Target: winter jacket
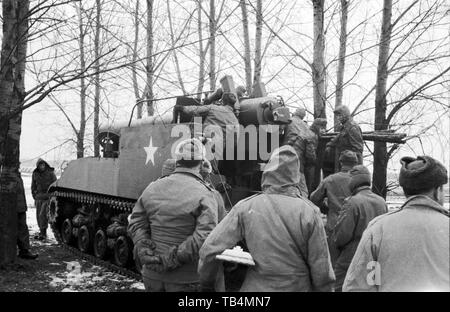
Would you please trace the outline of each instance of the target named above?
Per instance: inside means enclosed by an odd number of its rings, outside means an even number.
[[[197,266],[198,262],[198,252],[204,241],[210,232],[218,224],[218,205],[214,195],[210,188],[203,180],[199,173],[191,169],[183,168],[177,168],[173,174],[155,181],[148,186],[138,200],[132,212],[128,229],[134,245],[142,239],[151,239],[156,246],[155,253],[161,255],[167,253],[171,247],[178,246],[177,260],[183,264],[174,270],[161,273],[150,270],[148,266],[144,266],[143,273],[147,278],[169,283],[194,283],[198,282]]]
[[[281,158],[278,166],[273,170],[264,172],[262,182],[262,193],[243,200],[234,206],[225,218],[211,233],[200,250],[199,272],[201,285],[207,288],[211,288],[214,282],[215,275],[220,263],[215,257],[226,249],[235,247],[239,241],[245,240],[247,247],[255,262],[255,266],[248,269],[241,291],[329,291],[333,289],[334,275],[331,265],[325,233],[320,215],[319,209],[307,200],[301,197],[298,187],[299,176],[298,163],[298,157],[291,146],[282,146],[291,150],[291,159]],[[290,167],[293,158],[297,164],[295,171]]]
[[[332,230],[336,223],[344,201],[351,193],[349,186],[350,180],[350,174],[342,171],[331,175],[322,180],[317,189],[311,194],[310,199],[314,204],[321,208],[322,212],[327,214],[327,219],[326,228],[328,232]],[[328,209],[325,208],[323,203],[325,198],[327,198],[327,203]]]
[[[48,163],[41,159],[39,159],[36,164],[36,168],[32,174],[32,182],[31,187],[32,195],[35,200],[45,200],[49,198],[48,191],[51,184],[57,180],[54,172],[54,168],[50,167]],[[42,173],[38,168],[41,163],[44,163],[46,167]]]
[[[336,225],[333,231],[332,240],[339,251],[339,255],[334,266],[336,277],[336,288],[341,288],[348,268],[355,253],[361,237],[369,222],[376,217],[387,212],[387,205],[383,198],[375,194],[371,191],[369,186],[363,186],[358,188],[354,191],[352,196],[346,199]]]
[[[427,196],[417,195],[409,198],[399,210],[382,215],[371,221],[362,237],[347,273],[342,291],[450,291],[449,242],[450,238],[449,227],[449,216],[447,210]]]
[[[294,115],[290,124],[288,124],[285,130],[283,140],[283,145],[289,145],[293,146],[297,153],[299,157],[300,163],[300,170],[303,174],[305,172],[305,168],[314,165],[316,161],[316,154],[315,135],[308,127],[305,122],[298,117]]]
[[[352,118],[348,118],[350,119],[346,122],[345,122],[341,129],[339,134],[331,140],[328,144],[328,146],[337,148],[337,155],[340,155],[341,151],[350,150],[358,154],[359,159],[363,152],[364,142],[361,129],[358,124],[354,122]]]
[[[205,117],[204,126],[212,125],[216,125],[221,127],[225,129],[226,125],[239,125],[238,119],[235,115],[231,106],[225,105],[221,105],[209,104],[211,105],[191,106],[183,106],[183,112],[189,115],[194,116],[201,116]]]

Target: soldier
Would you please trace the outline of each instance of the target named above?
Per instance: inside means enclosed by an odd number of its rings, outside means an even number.
[[[128,231],[135,246],[135,253],[143,266],[142,273],[146,290],[154,292],[167,291],[198,291],[199,280],[197,272],[198,252],[205,239],[218,222],[218,205],[211,189],[203,180],[200,174],[200,168],[205,155],[201,142],[195,139],[182,141],[176,149],[177,157],[177,166],[174,173],[153,182],[146,188],[138,200],[131,215]]]
[[[17,244],[19,251],[18,256],[23,259],[31,260],[35,259],[39,256],[30,252],[29,230],[26,221],[26,215],[27,207],[22,178],[19,175],[19,188],[17,204],[17,212],[18,214],[17,219],[18,223],[17,232]]]
[[[309,194],[305,176],[305,170],[316,162],[316,154],[313,141],[311,140],[312,136],[312,132],[308,128],[305,122],[302,120],[305,115],[305,110],[302,108],[298,108],[294,113],[291,122],[286,127],[284,131],[284,136],[282,145],[289,145],[293,146],[300,160],[300,180],[299,184],[301,195],[307,198]]]
[[[317,150],[319,143],[319,139],[322,134],[326,131],[327,120],[324,118],[316,118],[313,122],[309,129],[310,139],[313,143],[312,144],[317,158]],[[316,162],[307,167],[305,171],[305,177],[309,193],[310,195],[314,191],[313,186],[315,171],[316,166],[319,159],[316,158]]]
[[[221,128],[224,136],[221,141],[217,141],[215,148],[215,155],[218,160],[225,159],[224,151],[226,146],[226,140],[229,139],[229,140],[233,139],[233,143],[237,141],[235,136],[239,128],[239,123],[237,118],[234,113],[234,105],[236,101],[236,96],[232,93],[223,93],[222,100],[223,105],[212,104],[197,106],[189,106],[175,105],[175,112],[180,111],[193,117],[196,116],[200,116],[204,117],[203,125],[205,129],[208,126],[217,126]],[[209,134],[205,133],[206,136],[210,138]]]
[[[256,266],[249,267],[241,291],[331,291],[333,287],[334,275],[329,257],[325,234],[319,210],[307,200],[301,197],[299,189],[299,161],[295,150],[290,146],[283,146],[274,151],[263,173],[262,182],[262,193],[243,200],[233,207],[226,217],[211,233],[206,240],[200,251],[199,271],[201,284],[204,290],[213,290],[216,273],[221,264],[214,258],[226,249],[234,247],[238,242],[245,240],[248,249],[254,260]]]
[[[32,182],[31,187],[32,195],[35,201],[37,222],[40,230],[39,234],[35,236],[35,240],[36,239],[42,240],[47,238],[48,218],[47,216],[48,212],[48,208],[49,198],[48,189],[52,183],[56,181],[56,177],[54,172],[54,168],[49,166],[47,162],[42,159],[39,159],[36,164],[36,168],[32,174]]]
[[[343,291],[450,291],[449,240],[449,212],[442,206],[444,202],[444,194],[443,185],[448,182],[447,169],[438,161],[428,156],[420,156],[416,158],[406,157],[401,159],[402,166],[400,170],[399,183],[403,190],[407,199],[400,209],[380,216],[371,221],[361,239],[347,273],[343,287]]]
[[[357,156],[358,160],[358,164],[363,164],[363,160],[362,155],[363,151],[364,143],[362,136],[362,132],[358,124],[354,122],[349,110],[347,106],[342,105],[337,108],[334,112],[338,119],[341,124],[341,129],[339,134],[335,137],[327,144],[326,153],[330,152],[331,148],[336,148],[336,154],[340,155],[341,151],[348,150],[355,152]]]
[[[327,214],[327,220],[325,228],[328,236],[330,238],[332,230],[337,222],[338,216],[342,208],[345,198],[351,195],[349,184],[350,184],[350,176],[349,172],[351,168],[357,164],[357,158],[355,153],[350,151],[344,151],[340,156],[339,160],[341,167],[341,171],[329,176],[322,180],[317,189],[310,195],[310,200],[321,209],[322,213]],[[331,257],[333,265],[337,256],[337,250],[333,242],[329,239],[328,244],[329,245]]]
[[[336,280],[335,291],[341,291],[346,273],[362,235],[369,222],[376,217],[387,212],[387,206],[385,200],[381,197],[373,193],[370,189],[371,179],[369,170],[364,165],[358,165],[349,171],[351,177],[349,187],[352,195],[346,199],[333,232],[332,239],[339,252],[334,269],[335,269]]]

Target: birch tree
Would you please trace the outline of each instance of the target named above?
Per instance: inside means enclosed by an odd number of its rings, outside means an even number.
[[[314,112],[314,118],[326,118],[325,101],[326,94],[325,93],[325,68],[324,53],[325,49],[324,28],[324,10],[325,0],[312,0],[313,4],[313,14],[314,18],[313,27],[313,55],[312,70],[313,90]]]
[[[245,74],[245,78],[247,93],[250,94],[252,93],[252,73],[251,62],[250,41],[249,30],[248,17],[248,13],[246,0],[240,0],[240,4],[242,16],[243,37],[244,45],[244,56]]]
[[[21,110],[25,96],[25,67],[29,29],[29,20],[30,4],[28,0],[4,0],[2,4],[3,20],[3,31],[1,52],[0,87],[0,266],[14,262],[16,258],[17,230],[17,212],[25,207],[18,207],[18,197],[24,197],[24,185],[19,171],[20,161],[20,143],[22,120]],[[18,109],[20,112],[11,117],[10,113]]]

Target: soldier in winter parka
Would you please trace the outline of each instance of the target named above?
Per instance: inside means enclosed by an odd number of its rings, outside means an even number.
[[[352,195],[346,199],[336,225],[333,231],[332,239],[339,252],[336,262],[334,266],[336,278],[335,290],[340,292],[348,268],[353,257],[361,237],[369,222],[376,217],[387,212],[387,206],[385,200],[380,196],[372,192],[370,188],[371,182],[370,172],[365,166],[359,165],[354,167],[350,171],[350,182],[349,187]]]
[[[370,222],[361,239],[347,273],[343,287],[343,291],[446,291],[450,291],[449,218],[449,212],[442,206],[444,202],[444,194],[443,185],[448,182],[447,170],[439,161],[427,156],[420,156],[416,158],[406,157],[401,159],[402,166],[400,170],[399,182],[405,193],[407,200],[399,210],[383,214]]]
[[[301,196],[299,188],[299,162],[298,157],[293,147],[286,145],[274,151],[269,162],[264,169],[262,180],[262,193],[241,201],[234,206],[225,218],[211,233],[206,240],[200,251],[199,271],[201,284],[204,289],[213,289],[216,273],[221,263],[214,258],[226,249],[234,247],[240,241],[245,240],[247,247],[255,262],[255,266],[248,269],[241,291],[331,291],[335,279],[330,260],[324,227],[321,218],[319,209],[306,199]]]
[[[34,237],[41,240],[46,238],[47,236],[46,232],[48,227],[48,216],[47,218],[49,198],[48,189],[52,183],[56,181],[56,177],[54,172],[54,168],[50,166],[47,162],[42,159],[39,159],[36,164],[36,168],[33,172],[32,177],[32,183],[31,187],[32,195],[35,201],[37,222],[40,230],[40,234]]]

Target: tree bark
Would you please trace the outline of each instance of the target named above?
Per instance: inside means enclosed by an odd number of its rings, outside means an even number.
[[[2,0],[3,30],[1,54],[0,87],[0,266],[14,262],[16,258],[17,230],[17,213],[19,208],[25,209],[25,207],[18,207],[18,196],[25,197],[23,184],[19,170],[20,162],[20,142],[22,113],[9,117],[10,112],[20,108],[25,96],[25,86],[24,79],[27,50],[29,13],[29,0]]]
[[[147,116],[154,116],[154,106],[152,100],[154,96],[153,93],[153,78],[154,74],[153,56],[153,8],[154,0],[147,0],[147,62],[146,71],[147,75],[146,90],[146,97],[148,101],[147,104]]]
[[[177,74],[178,81],[183,94],[187,94],[181,74],[181,71],[179,61],[175,47],[176,44],[175,39],[173,28],[172,17],[170,5],[170,0],[166,0],[167,5],[168,19],[170,32],[170,36],[172,48],[172,51]]]
[[[345,68],[346,47],[347,39],[347,28],[348,10],[349,0],[341,0],[341,16],[340,23],[339,54],[337,74],[336,90],[335,107],[336,108],[343,105],[343,88]],[[336,116],[334,116],[334,130],[338,132],[339,124]]]
[[[96,73],[94,78],[95,84],[94,107],[94,156],[99,158],[100,154],[100,146],[98,138],[99,130],[99,123],[100,101],[100,91],[101,87],[100,82],[100,62],[99,58],[101,54],[100,51],[100,46],[101,24],[101,0],[96,0],[96,24],[94,44],[95,65],[94,65]]]
[[[261,82],[262,59],[262,26],[263,22],[262,7],[262,0],[257,0],[256,9],[256,22],[255,45],[255,54],[254,67],[253,88]]]
[[[389,127],[386,121],[386,112],[387,108],[386,101],[386,90],[388,75],[388,63],[392,26],[391,28],[392,5],[392,0],[384,0],[380,42],[379,45],[379,57],[378,62],[375,101],[375,131],[380,130],[385,130]],[[373,168],[372,191],[385,198],[387,191],[386,185],[387,169],[387,165],[388,159],[386,142],[374,142],[374,159]]]
[[[80,124],[78,132],[76,133],[77,141],[76,145],[77,147],[77,158],[84,158],[84,142],[86,123],[86,93],[87,91],[86,80],[83,76],[80,79]],[[79,7],[77,7],[79,22],[79,40],[80,62],[80,71],[84,73],[86,69],[85,50],[85,43],[84,45],[85,32],[83,22],[83,16],[82,18],[83,11],[81,3],[79,3]]]
[[[210,0],[209,26],[209,31],[210,39],[209,37],[210,55],[210,63],[209,74],[210,86],[210,90],[215,90],[216,84],[216,65],[215,61],[216,53],[216,28],[215,5],[215,0]]]
[[[197,27],[199,43],[199,77],[198,82],[197,93],[201,93],[203,91],[205,80],[205,57],[206,51],[204,51],[203,42],[202,20],[202,0],[197,0],[197,18],[198,20]]]
[[[138,53],[139,27],[139,13],[140,1],[136,0],[136,3],[134,15],[134,31],[135,29],[134,36],[132,62],[131,68],[132,70],[132,74],[133,86],[135,97],[136,102],[140,101],[140,95],[137,76],[137,65]],[[142,119],[142,106],[143,108],[142,101],[137,107],[137,119]]]
[[[243,36],[244,44],[244,57],[245,73],[245,77],[247,93],[250,94],[252,93],[252,74],[251,61],[250,42],[249,31],[248,18],[248,14],[246,0],[240,0],[240,3],[242,15]]]
[[[314,39],[312,72],[313,88],[314,116],[314,118],[326,118],[325,105],[325,74],[324,51],[325,47],[324,34],[324,0],[312,0],[313,4],[313,14],[314,18],[313,27],[313,35]]]

